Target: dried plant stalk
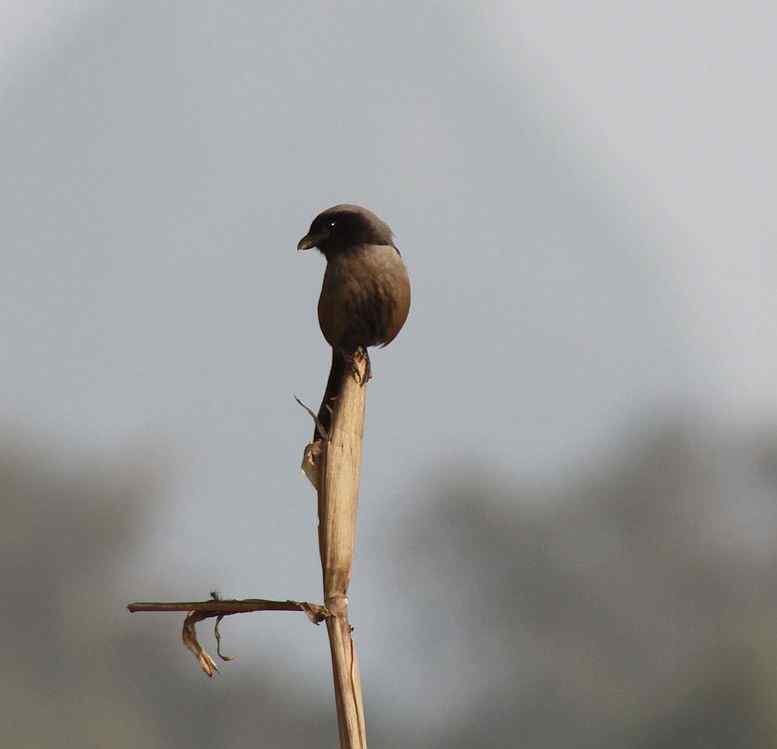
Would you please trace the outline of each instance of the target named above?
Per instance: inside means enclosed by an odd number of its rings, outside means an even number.
[[[324,593],[324,605],[293,601],[274,601],[262,599],[222,600],[212,593],[212,600],[189,602],[138,602],[127,605],[130,612],[188,612],[183,629],[183,642],[195,655],[206,674],[212,676],[218,671],[215,660],[199,645],[194,624],[207,618],[217,618],[216,633],[219,656],[224,660],[232,659],[222,655],[218,622],[225,616],[256,611],[303,611],[316,624],[326,620],[330,644],[341,749],[367,749],[366,732],[357,654],[348,617],[348,593],[354,553],[366,392],[365,384],[366,358],[357,356],[354,363],[355,375],[346,377],[333,408],[331,428],[325,439],[309,444],[304,451],[303,469],[318,493],[319,541]]]
[[[341,749],[366,749],[366,732],[361,687],[356,650],[349,621],[347,592],[350,581],[355,544],[359,485],[366,392],[366,386],[360,383],[365,374],[366,362],[362,357],[355,361],[356,377],[346,376],[339,396],[334,404],[329,438],[312,450],[306,450],[306,460],[313,452],[317,466],[317,478],[319,525],[319,541],[324,591],[324,604],[328,611],[327,626],[331,653]]]

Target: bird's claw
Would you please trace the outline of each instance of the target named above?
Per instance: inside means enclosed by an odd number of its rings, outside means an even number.
[[[353,377],[363,387],[372,377],[370,357],[366,348],[360,346],[350,358]],[[363,376],[359,367],[359,362],[362,358],[366,361]]]

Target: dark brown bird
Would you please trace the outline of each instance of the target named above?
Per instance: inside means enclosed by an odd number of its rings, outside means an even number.
[[[391,228],[368,209],[356,205],[342,204],[325,210],[314,219],[306,236],[299,241],[298,251],[317,247],[326,258],[327,264],[318,305],[319,324],[325,338],[332,347],[332,364],[324,396],[318,415],[319,422],[327,431],[331,423],[330,409],[339,393],[343,376],[353,368],[353,356],[360,350],[367,358],[366,380],[372,375],[367,349],[371,346],[385,346],[397,336],[406,321],[410,306],[410,283],[405,265],[395,244]],[[322,437],[317,428],[313,439]]]

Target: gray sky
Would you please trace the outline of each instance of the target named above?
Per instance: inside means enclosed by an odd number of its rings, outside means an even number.
[[[148,455],[171,465],[168,501],[116,600],[147,595],[201,596],[213,584],[232,595],[318,596],[312,493],[296,469],[311,426],[291,394],[317,404],[330,358],[314,317],[324,260],[293,251],[316,211],[343,200],[369,205],[392,225],[410,269],[415,297],[407,328],[389,349],[376,353],[369,397],[360,544],[380,543],[381,523],[400,507],[424,501],[424,480],[465,459],[519,476],[564,475],[616,441],[624,426],[662,409],[703,410],[727,422],[773,417],[775,282],[774,238],[775,110],[768,79],[777,55],[767,35],[777,20],[777,9],[751,2],[728,12],[699,3],[623,7],[620,3],[457,4],[261,3],[68,3],[24,1],[1,4],[0,134],[3,272],[0,278],[1,417],[8,427],[59,440],[70,448]],[[362,621],[369,625],[370,592],[362,590]],[[284,623],[270,623],[267,636],[282,639]],[[163,567],[166,591],[155,585]]]

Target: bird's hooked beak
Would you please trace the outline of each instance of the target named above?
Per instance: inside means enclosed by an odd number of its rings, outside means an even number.
[[[319,244],[327,238],[328,233],[324,232],[313,233],[309,233],[300,240],[297,246],[297,250],[300,251],[307,250],[319,246]]]

